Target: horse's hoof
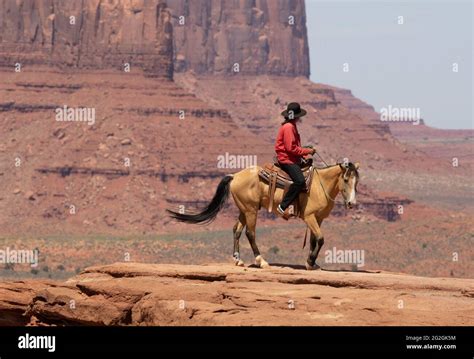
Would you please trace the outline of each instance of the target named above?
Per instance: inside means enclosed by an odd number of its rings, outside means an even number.
[[[270,267],[269,263],[264,260],[261,256],[262,255],[260,255],[256,257],[255,260],[256,265],[260,267],[261,268],[268,268]]]
[[[320,269],[320,266],[315,263],[312,267],[309,263],[306,262],[305,265],[306,269],[309,270],[316,270]]]
[[[239,259],[240,260],[234,260],[235,265],[240,267],[244,267],[244,264],[243,260]]]

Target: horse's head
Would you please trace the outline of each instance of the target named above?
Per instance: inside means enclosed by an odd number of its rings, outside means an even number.
[[[339,177],[338,183],[339,189],[342,194],[346,208],[352,208],[356,203],[356,198],[357,186],[359,179],[359,173],[358,171],[359,167],[359,163],[346,162],[342,163],[338,163],[342,171]]]

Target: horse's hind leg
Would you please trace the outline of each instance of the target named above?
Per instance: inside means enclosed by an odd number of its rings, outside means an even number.
[[[246,234],[255,257],[255,264],[261,268],[265,268],[271,266],[263,258],[260,253],[256,243],[256,230],[257,210],[245,213],[246,223]]]
[[[244,266],[244,262],[242,261],[240,257],[240,253],[239,242],[241,234],[245,226],[245,215],[241,212],[240,211],[239,217],[233,229],[234,246],[234,250],[233,255],[235,265],[240,266]]]

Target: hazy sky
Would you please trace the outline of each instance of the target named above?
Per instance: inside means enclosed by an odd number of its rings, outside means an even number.
[[[349,89],[357,97],[374,106],[378,112],[384,107],[419,108],[423,119],[430,126],[441,128],[473,128],[473,16],[473,0],[455,1],[436,1],[420,0],[404,1],[306,0],[307,24],[310,50],[311,80]],[[349,72],[343,72],[343,63],[349,63]],[[459,72],[453,72],[453,63],[458,63]],[[398,25],[399,16],[403,16],[404,25]]]

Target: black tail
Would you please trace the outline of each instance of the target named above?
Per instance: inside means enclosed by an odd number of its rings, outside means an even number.
[[[219,184],[217,188],[214,196],[211,201],[204,210],[199,213],[195,214],[183,214],[173,211],[167,209],[167,211],[171,217],[179,221],[187,223],[198,224],[206,224],[212,222],[216,217],[218,213],[222,208],[226,202],[229,194],[229,185],[234,176],[228,175],[223,178]]]

